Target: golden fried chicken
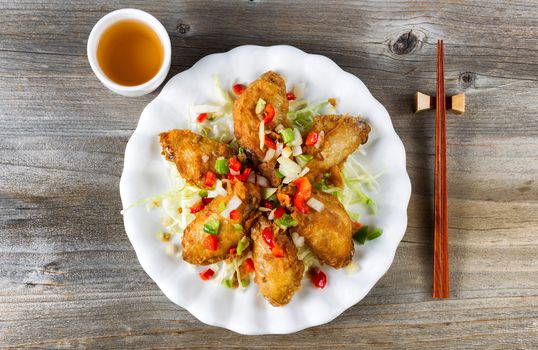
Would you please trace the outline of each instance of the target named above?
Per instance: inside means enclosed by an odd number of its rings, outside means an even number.
[[[299,224],[293,229],[304,238],[306,244],[318,258],[321,263],[329,265],[335,268],[340,268],[350,264],[354,251],[352,222],[343,206],[340,202],[334,195],[318,191],[312,191],[312,197],[320,201],[324,204],[324,209],[320,212],[311,209],[308,214],[302,214],[296,209],[292,215]]]
[[[234,155],[233,151],[225,145],[219,142],[197,134],[189,130],[182,130],[174,129],[160,134],[160,141],[162,149],[162,154],[169,160],[175,162],[177,168],[182,177],[192,184],[200,187],[204,187],[204,176],[209,171],[214,171],[215,161],[220,157],[228,158]]]
[[[367,142],[370,127],[366,121],[361,118],[347,115],[340,116],[336,115],[315,116],[311,132],[317,132],[320,140],[318,147],[314,146],[304,146],[303,150],[305,154],[313,155],[313,159],[307,165],[310,170],[307,176],[313,184],[317,182],[324,172],[334,172],[335,168],[331,171],[329,170],[336,166],[340,167],[350,154],[354,152],[360,145]],[[321,133],[323,130],[323,137]]]
[[[182,241],[183,255],[183,259],[191,264],[206,265],[214,263],[225,259],[230,256],[229,252],[230,248],[236,247],[241,238],[247,234],[251,223],[249,219],[252,215],[256,213],[261,198],[259,188],[255,185],[238,181],[234,181],[228,188],[228,195],[224,196],[219,196],[214,199],[203,210],[196,214],[196,217],[185,229]],[[229,216],[225,217],[221,216],[222,211],[222,207],[227,205],[235,195],[242,201],[237,209],[239,216],[238,220],[232,220]],[[208,225],[210,230],[217,227],[213,235],[208,232]]]
[[[265,110],[270,107],[275,112],[271,112],[272,117],[265,119],[270,121],[263,127],[267,131],[273,130],[279,123],[287,127],[288,123],[286,117],[288,110],[288,101],[286,98],[286,86],[283,78],[275,72],[269,71],[250,84],[234,103],[233,117],[234,119],[234,133],[238,143],[252,154],[255,162],[259,165],[259,169],[264,176],[267,177],[273,186],[280,184],[280,179],[276,176],[275,171],[276,159],[263,163],[262,161],[268,148],[264,145],[262,150],[260,147],[260,140],[259,135],[260,121],[264,119],[264,112],[256,114],[256,106],[260,98],[266,103]]]
[[[285,232],[277,233],[274,237],[274,245],[279,248],[280,252],[277,252],[267,243],[263,233],[264,229],[269,228],[271,232],[276,232],[269,221],[265,217],[261,217],[253,227],[251,231],[251,237],[254,243],[253,248],[253,258],[255,269],[255,282],[259,285],[260,291],[265,298],[274,306],[282,306],[288,303],[291,299],[294,293],[300,288],[304,270],[304,266],[297,256],[297,250],[294,244]]]

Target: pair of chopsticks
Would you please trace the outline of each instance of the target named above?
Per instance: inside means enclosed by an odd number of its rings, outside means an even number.
[[[434,236],[434,255],[433,278],[433,298],[449,298],[449,272],[448,249],[448,220],[446,160],[446,105],[445,92],[444,69],[444,46],[442,40],[438,40],[437,46],[436,105],[436,120],[435,143],[436,148],[435,157],[435,188],[434,211],[435,215]]]

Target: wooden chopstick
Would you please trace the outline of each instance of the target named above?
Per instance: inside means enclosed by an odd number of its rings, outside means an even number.
[[[448,249],[448,219],[447,196],[446,157],[446,105],[445,92],[444,69],[444,46],[442,40],[438,40],[437,53],[436,100],[436,142],[435,165],[435,199],[434,203],[435,209],[434,242],[433,292],[433,298],[449,298],[449,272]]]

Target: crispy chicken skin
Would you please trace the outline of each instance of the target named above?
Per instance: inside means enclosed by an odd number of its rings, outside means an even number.
[[[175,162],[177,168],[182,177],[192,184],[200,187],[204,187],[204,177],[208,170],[214,171],[215,162],[217,158],[222,157],[228,158],[234,155],[233,151],[225,145],[219,142],[197,134],[189,130],[182,130],[174,129],[160,134],[160,141],[162,148],[162,154],[169,160]]]
[[[366,143],[368,139],[368,135],[370,131],[370,127],[366,121],[361,118],[348,115],[339,116],[337,115],[328,115],[324,116],[315,116],[312,131],[320,133],[323,129],[324,134],[319,147],[309,146],[304,147],[304,153],[315,156],[308,164],[310,170],[307,176],[311,182],[317,182],[322,174],[337,166],[341,167],[341,165],[347,158],[352,153],[362,144]]]
[[[275,116],[271,123],[265,125],[265,130],[272,130],[279,124],[286,126],[288,125],[286,117],[288,110],[288,102],[286,98],[286,88],[284,80],[281,76],[274,72],[268,71],[250,84],[234,103],[233,117],[234,119],[234,133],[238,143],[252,154],[255,161],[260,164],[260,170],[265,177],[267,177],[273,186],[280,184],[280,180],[276,175],[274,171],[276,160],[265,163],[261,162],[268,148],[260,149],[259,132],[258,134],[260,120],[254,111],[259,98],[261,98],[272,105],[275,110]]]
[[[183,255],[183,259],[187,262],[192,264],[205,265],[211,264],[228,258],[230,248],[236,247],[240,239],[248,233],[250,220],[249,217],[256,213],[261,198],[259,188],[253,184],[235,181],[228,188],[228,196],[218,196],[201,211],[197,213],[196,217],[185,229],[182,241]],[[203,242],[208,233],[204,232],[204,225],[210,218],[218,218],[220,225],[217,237],[218,239],[218,245],[217,250],[213,251],[205,248]],[[222,203],[227,204],[234,194],[243,202],[237,209],[241,218],[237,221],[233,221],[220,215],[219,207]],[[243,226],[243,230],[238,230],[233,226],[238,223]]]
[[[282,306],[287,304],[291,299],[294,293],[300,288],[304,270],[304,264],[298,259],[296,247],[289,237],[283,232],[275,235],[275,241],[285,252],[284,257],[277,258],[273,254],[267,243],[262,239],[262,230],[266,227],[270,227],[271,223],[264,217],[261,217],[253,227],[251,231],[251,237],[253,241],[253,258],[255,269],[255,281],[258,285],[263,296],[274,306]]]
[[[350,264],[354,251],[354,246],[352,238],[352,222],[343,206],[337,198],[333,195],[319,191],[313,191],[312,196],[324,204],[324,210],[318,212],[311,209],[307,215],[302,214],[296,210],[292,215],[299,223],[295,228],[297,233],[304,237],[306,244],[318,258],[321,263],[326,264],[335,268],[340,268]]]

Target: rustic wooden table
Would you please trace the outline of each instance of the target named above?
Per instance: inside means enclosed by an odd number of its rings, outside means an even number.
[[[534,1],[456,1],[404,2],[342,1],[334,2],[242,1],[120,2],[45,2],[31,0],[0,3],[0,348],[101,348],[105,349],[282,347],[351,348],[538,348],[538,128],[538,4]],[[93,75],[86,58],[86,39],[94,23],[107,12],[124,7],[142,8],[158,17],[170,33],[173,49],[171,76],[186,69],[203,56],[246,44],[291,44],[306,51],[326,55],[362,80],[386,107],[406,148],[413,191],[409,208],[409,226],[390,270],[363,301],[348,310],[333,322],[292,335],[247,337],[200,323],[187,312],[169,301],[143,271],[124,232],[118,187],[125,146],[145,105],[159,93],[130,100],[107,91]],[[432,195],[434,112],[412,115],[411,96],[416,91],[435,92],[435,44],[438,38],[445,39],[447,91],[466,93],[468,102],[465,116],[449,115],[447,123],[450,221],[451,299],[432,300]]]

